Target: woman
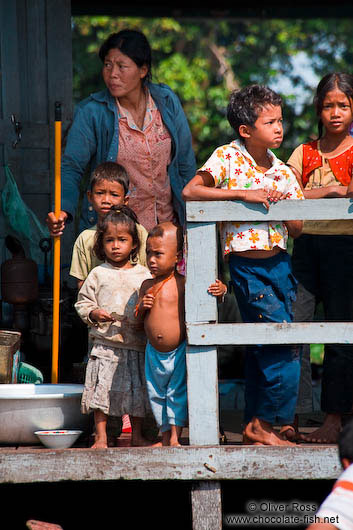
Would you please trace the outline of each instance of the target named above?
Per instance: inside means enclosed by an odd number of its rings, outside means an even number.
[[[151,48],[146,38],[142,33],[132,30],[124,30],[109,36],[100,48],[99,56],[103,63],[102,75],[107,88],[101,92],[95,93],[80,103],[77,107],[62,161],[62,194],[61,211],[58,220],[53,212],[48,213],[47,222],[52,236],[61,235],[65,226],[75,215],[84,173],[88,165],[91,172],[100,162],[113,161],[124,166],[130,178],[129,205],[135,212],[140,222],[148,231],[159,222],[175,220],[184,224],[184,203],[181,197],[181,190],[196,172],[195,159],[192,147],[190,129],[178,98],[167,85],[151,83]],[[96,224],[96,215],[84,195],[81,212],[80,231]]]

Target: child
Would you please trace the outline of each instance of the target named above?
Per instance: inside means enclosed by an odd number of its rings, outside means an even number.
[[[263,204],[268,209],[271,202],[288,198],[302,199],[303,195],[295,177],[288,167],[275,157],[270,148],[279,148],[283,138],[281,98],[269,88],[259,85],[252,85],[231,94],[227,115],[229,121],[239,139],[217,149],[182,191],[185,200],[238,200]],[[225,255],[229,258],[230,272],[243,322],[292,322],[291,302],[295,297],[296,283],[291,271],[290,258],[286,252],[288,234],[295,238],[301,233],[302,221],[281,222],[223,222],[221,237]],[[245,362],[245,406],[243,443],[266,445],[286,445],[291,444],[273,429],[273,425],[276,421],[282,425],[293,420],[299,377],[299,356],[296,348],[289,345],[248,347]]]
[[[105,216],[112,206],[127,205],[129,198],[127,194],[129,189],[129,178],[125,169],[119,164],[111,162],[104,162],[96,167],[91,176],[89,189],[87,195],[91,210],[97,212],[98,222]],[[80,289],[89,272],[96,266],[101,263],[97,256],[93,253],[93,249],[97,225],[85,230],[79,235],[74,244],[71,264],[70,275],[76,278],[78,289]],[[140,244],[138,255],[138,261],[141,265],[146,266],[146,259],[145,250],[147,234],[147,230],[141,225],[137,223],[137,228]],[[129,419],[126,414],[122,419],[123,425],[122,432],[131,432],[131,428]],[[88,349],[92,346],[89,344]]]
[[[89,189],[87,195],[89,201],[91,210],[97,212],[98,222],[107,214],[112,206],[128,205],[128,200],[129,178],[125,170],[121,165],[111,162],[105,162],[96,167],[91,176]],[[78,290],[80,289],[89,272],[102,262],[93,253],[94,240],[97,228],[97,225],[92,227],[81,232],[75,242],[73,250],[70,275],[77,279]],[[147,235],[146,229],[142,225],[137,224],[138,235],[140,242],[140,248],[138,254],[138,260],[141,265],[146,266],[145,248]]]
[[[182,429],[187,423],[186,357],[185,325],[184,310],[185,278],[177,272],[176,266],[181,257],[183,249],[183,236],[181,227],[169,222],[165,222],[156,226],[149,232],[146,245],[148,267],[155,278],[146,280],[142,285],[136,310],[137,320],[143,321],[148,341],[146,348],[146,376],[148,393],[151,405],[156,421],[162,432],[162,443],[156,445],[171,446],[180,446],[180,438]],[[216,296],[225,295],[226,287],[217,279],[209,288],[210,293]]]
[[[294,242],[293,253],[293,271],[299,283],[298,296],[295,308],[295,320],[313,320],[316,302],[322,301],[325,319],[331,321],[342,321],[353,320],[353,220],[305,221],[302,236]],[[353,76],[345,73],[334,73],[326,75],[319,83],[314,101],[318,118],[319,140],[300,145],[294,151],[287,162],[303,183],[305,197],[310,199],[346,196],[348,184],[352,189],[353,139],[349,132],[353,117]],[[352,345],[326,344],[325,348],[322,385],[321,406],[326,415],[323,425],[311,434],[304,437],[306,441],[317,443],[336,443],[341,427],[342,414],[351,412],[353,403],[353,350]],[[310,352],[308,348],[306,364],[302,364],[301,382],[309,381],[306,386],[311,390]],[[305,404],[299,399],[298,406]]]
[[[132,427],[132,445],[150,445],[141,435],[142,420],[149,408],[144,372],[144,350],[146,341],[144,332],[135,326],[134,310],[138,297],[138,291],[143,281],[152,276],[147,269],[136,262],[140,243],[137,230],[137,218],[131,209],[124,205],[119,207],[113,207],[111,212],[98,222],[96,239],[94,250],[98,258],[105,262],[91,270],[78,295],[78,300],[75,307],[80,317],[90,328],[90,337],[93,343],[87,366],[85,384],[82,400],[82,413],[94,412],[96,431],[94,448],[107,448],[106,424],[108,415],[117,416],[130,415]]]

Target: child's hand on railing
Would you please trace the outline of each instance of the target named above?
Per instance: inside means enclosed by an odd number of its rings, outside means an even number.
[[[281,200],[285,199],[286,195],[283,193],[274,189],[270,189],[264,188],[265,189],[246,190],[244,194],[244,201],[252,203],[262,203],[268,210],[271,203],[275,203]]]
[[[274,189],[268,188],[270,189],[265,188],[265,191],[267,191],[267,196],[268,200],[271,204],[273,202],[275,203],[286,198],[286,194]]]
[[[336,185],[329,186],[321,187],[309,189],[305,189],[304,192],[305,199],[310,199],[333,198],[339,198],[352,197],[352,189],[350,186]]]
[[[224,300],[225,295],[227,292],[227,286],[222,282],[218,279],[216,279],[215,283],[211,284],[208,289],[208,292],[212,295],[217,297],[221,299],[222,303]]]
[[[337,198],[346,197],[348,189],[348,187],[347,186],[337,185],[333,185],[331,186],[327,186],[328,190],[326,197],[333,197]]]
[[[244,196],[243,200],[245,201],[243,202],[256,203],[262,203],[268,210],[270,205],[270,204],[268,200],[268,191],[264,189],[256,189],[254,190],[247,190],[243,192]]]

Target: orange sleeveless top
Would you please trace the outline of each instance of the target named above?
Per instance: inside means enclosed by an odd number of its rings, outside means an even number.
[[[335,177],[342,185],[346,186],[350,183],[352,175],[353,155],[353,146],[352,146],[336,157],[327,159],[331,169]],[[322,166],[322,157],[317,147],[318,141],[314,141],[303,145],[303,168],[302,177],[304,188],[308,182],[310,173],[316,169]]]

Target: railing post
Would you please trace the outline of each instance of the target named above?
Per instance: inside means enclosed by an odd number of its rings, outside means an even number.
[[[189,425],[189,435],[190,445],[219,445],[218,379],[217,366],[217,346],[187,346],[187,366]],[[187,223],[187,270],[185,310],[187,323],[217,322],[217,300],[207,292],[209,285],[214,282],[217,277],[217,232],[216,223]],[[193,482],[191,495],[192,509],[193,530],[222,530],[221,484],[217,481]]]
[[[193,530],[222,530],[222,511],[220,489],[220,482],[216,481],[205,481],[203,482],[197,482],[193,484],[191,493],[192,509],[192,518]]]
[[[205,445],[218,444],[219,435],[218,402],[217,347],[213,346],[204,347],[196,345],[192,347],[188,346],[187,351],[188,396],[189,416],[189,430],[190,444]],[[208,294],[207,290],[210,284],[214,282],[217,277],[217,232],[215,223],[187,223],[187,262],[185,311],[187,323],[213,322],[217,321],[217,303],[216,298]]]
[[[205,347],[199,346],[187,346],[187,375],[189,418],[189,435],[190,445],[219,445],[219,427],[218,384],[217,359],[217,348],[214,346]]]
[[[217,230],[216,223],[213,222],[209,223],[187,223],[187,260],[186,283],[185,310],[186,323],[208,322],[217,321],[217,303],[216,298],[207,293],[207,289],[211,283],[213,283],[217,277]]]

